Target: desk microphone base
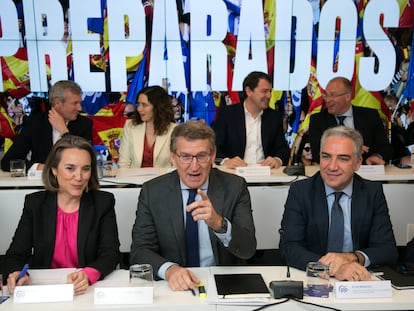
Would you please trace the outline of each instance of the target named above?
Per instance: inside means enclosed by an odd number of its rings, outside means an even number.
[[[303,299],[303,281],[298,281],[284,280],[282,281],[274,281],[270,282],[269,286],[272,298],[276,299],[287,298],[294,298]]]
[[[301,164],[297,164],[289,166],[288,166],[283,169],[283,172],[289,176],[305,176],[305,167]]]

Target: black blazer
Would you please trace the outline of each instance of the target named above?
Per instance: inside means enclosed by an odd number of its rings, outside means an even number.
[[[51,125],[48,120],[48,112],[30,115],[32,116],[25,119],[21,132],[16,137],[14,142],[1,161],[1,167],[3,171],[10,171],[10,160],[17,159],[26,159],[29,152],[31,151],[31,159],[26,164],[28,170],[33,163],[45,163],[48,155],[53,145],[53,130]],[[74,135],[81,136],[92,143],[92,120],[86,117],[79,115],[75,121],[70,121],[68,124],[69,133]]]
[[[232,158],[236,156],[244,158],[246,143],[246,127],[244,109],[243,103],[232,105],[224,106],[219,110],[217,119],[212,125],[216,135],[217,158]],[[289,152],[287,143],[284,136],[282,117],[281,112],[268,108],[263,111],[261,127],[261,133],[262,145],[265,158],[269,156],[274,157],[278,157],[286,164],[289,157]]]
[[[47,191],[41,191],[26,195],[24,209],[10,246],[6,253],[4,272],[7,274],[21,269],[25,263],[29,263],[31,268],[46,269],[51,268],[55,244],[57,212],[57,194]],[[82,195],[79,212],[77,243],[79,267],[91,267],[101,272],[101,279],[114,270],[119,262],[119,239],[114,207],[115,201],[113,194],[101,191],[92,191]]]
[[[181,187],[178,172],[174,171],[151,180],[143,184],[139,199],[135,222],[132,233],[132,244],[130,256],[130,263],[150,263],[153,267],[154,276],[156,277],[160,266],[168,261],[173,262],[185,267],[186,263],[185,230]],[[252,214],[250,197],[245,180],[238,176],[220,171],[216,169],[211,169],[209,177],[208,196],[217,213],[228,219],[232,225],[232,238],[228,247],[224,246],[210,227],[209,234],[216,265],[230,265],[245,264],[245,260],[250,258],[255,254],[256,246],[255,229]]]
[[[305,270],[307,263],[313,261],[318,261],[320,257],[326,254],[329,226],[328,208],[324,183],[319,172],[310,178],[293,183],[290,188],[282,220],[282,228],[284,229],[285,247],[289,262],[292,267]],[[398,252],[387,205],[381,183],[365,180],[355,173],[353,181],[353,188],[351,208],[351,229],[354,250],[359,250],[365,253],[370,259],[372,265],[383,265],[395,263],[398,258]],[[279,247],[283,247],[282,242]]]
[[[393,151],[382,122],[377,111],[374,109],[355,106],[352,106],[353,112],[354,125],[355,129],[359,131],[363,137],[364,145],[369,147],[369,152],[363,154],[363,161],[373,154],[376,153],[381,155],[386,163],[387,164],[392,157]],[[328,113],[327,109],[323,109],[320,113],[314,114],[310,116],[309,132],[313,161],[318,162],[320,161],[320,140],[324,131],[329,128],[337,126],[337,122],[335,116]]]

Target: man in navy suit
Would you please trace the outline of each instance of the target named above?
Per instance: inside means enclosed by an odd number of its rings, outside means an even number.
[[[49,90],[49,101],[51,109],[44,113],[36,114],[32,115],[24,121],[23,129],[16,138],[11,147],[3,157],[1,161],[1,167],[3,171],[10,171],[10,160],[19,159],[26,160],[26,165],[28,169],[35,163],[39,163],[36,169],[41,169],[54,143],[61,137],[66,134],[70,134],[80,136],[86,139],[87,141],[92,142],[92,120],[80,115],[82,98],[82,91],[78,84],[72,81],[63,80],[55,83]],[[30,152],[30,160],[27,159]]]
[[[273,168],[277,168],[284,164],[286,164],[289,156],[288,146],[284,137],[282,117],[281,113],[268,107],[271,96],[272,86],[271,79],[266,73],[260,72],[252,72],[243,80],[243,90],[246,97],[243,102],[239,104],[222,107],[219,111],[217,119],[212,125],[216,135],[217,157],[227,168],[233,168],[250,164],[259,164]]]
[[[329,82],[323,95],[326,107],[319,113],[311,115],[309,127],[310,141],[314,161],[319,162],[320,139],[324,131],[328,128],[341,125],[354,128],[360,132],[363,138],[364,143],[363,154],[363,163],[370,165],[383,165],[388,163],[392,158],[392,147],[387,136],[386,131],[377,111],[374,109],[352,106],[353,91],[351,82],[347,79],[342,77],[336,77]]]
[[[201,121],[188,121],[175,127],[171,136],[170,153],[171,161],[177,169],[172,172],[153,179],[143,184],[139,197],[135,223],[132,232],[132,243],[130,255],[130,263],[148,263],[152,265],[154,277],[167,280],[172,290],[186,290],[194,287],[201,281],[186,267],[197,266],[234,265],[244,264],[254,255],[256,248],[255,228],[253,221],[249,191],[245,180],[237,175],[224,172],[212,167],[214,162],[216,153],[214,131]],[[196,231],[187,230],[187,223],[195,221]],[[195,201],[189,200],[191,191],[196,194]],[[188,237],[196,238],[190,241]]]
[[[282,220],[282,228],[284,232],[284,242],[280,246],[285,248],[289,264],[296,268],[304,270],[308,262],[318,261],[328,265],[330,274],[340,280],[370,280],[371,276],[367,269],[368,266],[392,264],[399,258],[386,201],[381,183],[366,180],[354,173],[361,166],[363,142],[361,134],[354,129],[342,126],[338,126],[325,131],[321,139],[320,162],[320,171],[310,178],[293,183],[290,188]],[[338,226],[338,222],[341,218],[342,224]],[[340,199],[336,201],[337,193]]]

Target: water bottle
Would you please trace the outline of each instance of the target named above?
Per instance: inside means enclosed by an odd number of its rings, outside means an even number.
[[[103,146],[94,146],[95,152],[96,153],[97,171],[98,179],[102,179],[103,177],[103,169],[104,159],[100,151],[107,147]]]

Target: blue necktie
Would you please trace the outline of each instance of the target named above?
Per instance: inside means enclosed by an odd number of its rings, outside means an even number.
[[[193,218],[190,212],[186,212],[186,231],[185,229],[186,237],[186,267],[200,267],[199,250],[198,227],[197,222],[193,220]],[[187,204],[188,205],[195,201],[195,197],[197,193],[197,189],[188,189],[189,193]]]
[[[335,198],[331,211],[331,223],[329,229],[327,252],[343,252],[344,228],[344,218],[342,209],[339,203],[340,198],[345,193],[341,192],[334,192]]]

